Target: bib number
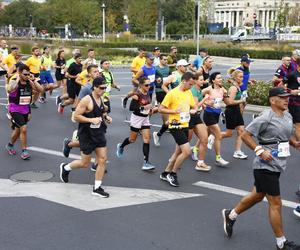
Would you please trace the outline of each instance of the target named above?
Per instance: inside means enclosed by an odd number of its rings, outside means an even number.
[[[180,115],[180,122],[182,123],[186,123],[190,121],[190,113],[186,112],[181,112]]]
[[[221,108],[221,104],[222,98],[215,98],[214,103],[214,108],[218,109]]]
[[[150,111],[149,109],[147,110],[144,109],[139,112],[144,115],[148,115]]]
[[[97,124],[95,124],[91,123],[90,126],[90,128],[95,129],[96,129],[100,128],[101,122]]]
[[[248,98],[248,94],[246,89],[245,91],[242,91],[242,98],[244,99]]]
[[[149,75],[148,78],[152,84],[155,80],[155,75]]]
[[[112,86],[108,85],[105,92],[110,93],[111,91],[111,87]]]
[[[290,149],[289,142],[282,142],[278,144],[278,157],[286,157],[290,156]]]
[[[29,105],[31,101],[31,96],[20,96],[19,103],[19,105]]]

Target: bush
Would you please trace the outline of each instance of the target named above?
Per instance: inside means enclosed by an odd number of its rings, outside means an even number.
[[[270,82],[259,81],[257,84],[253,85],[248,85],[248,92],[249,98],[248,96],[247,102],[250,104],[265,106],[269,106],[268,95],[269,95],[269,91],[273,86],[274,85]]]

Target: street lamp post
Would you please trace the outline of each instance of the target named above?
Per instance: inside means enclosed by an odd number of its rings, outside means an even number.
[[[199,37],[200,33],[199,35],[200,31],[200,1],[198,0],[197,3],[197,33],[196,31],[197,35],[197,53],[195,54],[199,55],[199,48],[200,44]]]
[[[102,27],[103,38],[102,36],[103,43],[105,43],[105,9],[106,7],[104,3],[102,5],[102,10],[103,20],[102,24],[103,22]]]

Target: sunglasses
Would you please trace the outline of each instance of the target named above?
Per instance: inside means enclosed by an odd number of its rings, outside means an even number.
[[[104,90],[108,87],[106,86],[99,86],[98,88],[102,90]]]
[[[30,73],[21,73],[25,76],[30,76]]]
[[[144,84],[145,87],[150,87],[150,84]]]

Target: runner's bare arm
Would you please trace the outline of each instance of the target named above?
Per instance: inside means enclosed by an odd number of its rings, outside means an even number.
[[[8,93],[10,93],[16,90],[18,86],[18,83],[19,79],[18,78],[15,80],[10,80],[9,83],[8,89]]]
[[[133,83],[137,85],[139,85],[139,83],[138,79],[144,75],[143,71],[144,70],[140,69],[132,80]]]
[[[169,91],[169,85],[174,81],[174,77],[171,75],[169,76],[165,79],[163,83],[162,88],[164,91],[164,92],[168,93]]]
[[[74,116],[74,120],[81,123],[91,123],[98,124],[101,120],[101,118],[88,118],[82,115],[88,110],[89,103],[90,105],[91,100],[90,96],[85,96],[79,103],[75,111]]]

